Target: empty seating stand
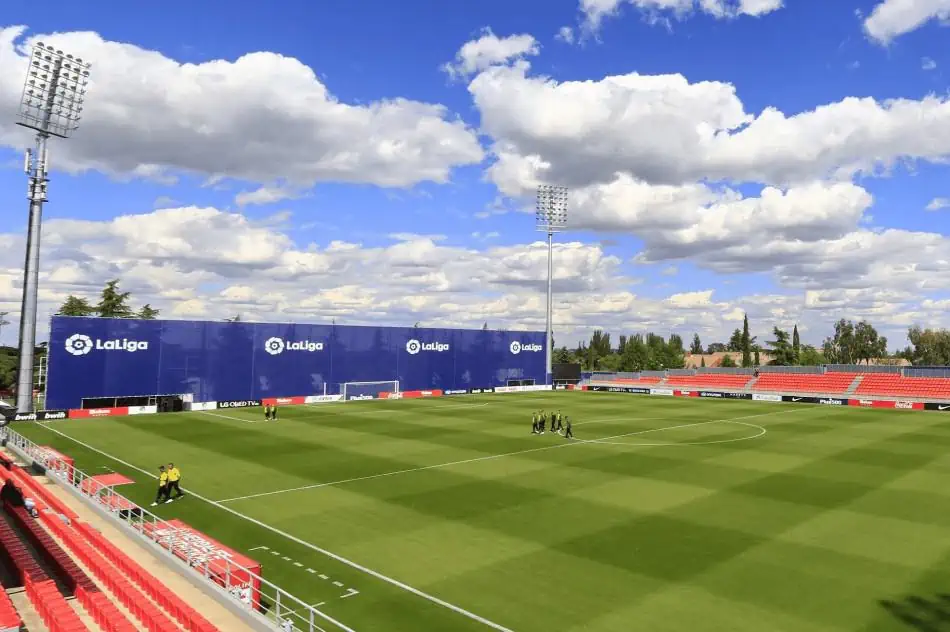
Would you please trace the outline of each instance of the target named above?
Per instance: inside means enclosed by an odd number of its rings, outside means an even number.
[[[41,520],[128,610],[143,625],[133,626],[94,584],[89,589],[84,585],[76,587],[76,597],[95,620],[110,622],[110,627],[103,627],[113,632],[132,632],[136,630],[147,630],[151,632],[172,632],[182,629],[192,632],[218,632],[217,628],[97,531],[85,523],[27,474],[17,467],[10,471],[16,483],[32,493],[38,502],[67,514],[71,517],[68,525],[55,516],[45,513],[41,514]]]
[[[761,373],[754,388],[761,391],[831,394],[844,394],[856,377],[857,373],[839,373],[835,372],[819,374],[771,373]]]
[[[671,376],[666,379],[666,384],[670,386],[682,386],[706,388],[744,389],[754,377],[750,375],[724,374],[703,374],[679,376]]]
[[[918,399],[943,400],[950,400],[950,379],[946,378],[907,377],[890,374],[869,374],[864,376],[855,393],[857,395],[870,395],[904,397]]]
[[[5,590],[0,590],[0,632],[17,632],[21,629],[22,621],[13,604]]]
[[[0,552],[9,568],[14,571],[20,583],[25,587],[27,595],[34,608],[43,620],[50,632],[83,632],[88,630],[62,596],[55,582],[48,577],[26,545],[5,518],[0,518]],[[0,600],[0,625],[16,624],[15,630],[19,630],[21,622],[5,592]],[[5,632],[8,628],[0,627]]]
[[[654,386],[661,382],[663,378],[657,377],[625,378],[619,377],[603,380],[615,384],[621,384],[633,386],[642,386],[647,387]],[[595,378],[592,378],[591,382],[598,382],[599,380]]]

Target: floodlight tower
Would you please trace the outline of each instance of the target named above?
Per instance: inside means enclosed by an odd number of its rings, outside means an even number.
[[[548,249],[547,297],[546,318],[546,342],[545,346],[546,360],[546,383],[553,384],[553,372],[552,368],[553,350],[553,241],[554,233],[563,231],[567,227],[568,204],[568,191],[567,187],[555,185],[540,185],[537,190],[536,205],[536,227],[538,231],[547,233]]]
[[[42,213],[47,191],[49,164],[47,142],[51,136],[66,138],[77,129],[82,112],[89,79],[89,63],[39,42],[33,46],[21,99],[18,124],[36,132],[35,149],[26,151],[24,169],[29,178],[28,197],[30,204],[19,337],[19,360],[17,386],[17,412],[32,412],[33,406],[34,367]]]

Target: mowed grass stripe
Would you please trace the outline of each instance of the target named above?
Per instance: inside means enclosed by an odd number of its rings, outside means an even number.
[[[559,449],[408,476],[362,482],[357,485],[249,501],[241,510],[310,541],[319,542],[452,601],[458,600],[518,631],[582,629],[586,630],[679,629],[673,624],[696,623],[691,629],[723,629],[713,624],[742,616],[746,630],[856,630],[896,623],[879,601],[913,590],[918,594],[939,590],[942,541],[907,551],[906,558],[868,553],[883,540],[913,531],[917,516],[925,527],[940,529],[938,514],[949,515],[946,495],[925,490],[926,482],[940,479],[948,442],[939,439],[948,428],[938,415],[805,407],[801,411],[756,421],[770,430],[762,439],[716,446]],[[363,404],[335,406],[315,419],[313,408],[283,410],[278,424],[223,424],[173,431],[137,435],[132,449],[144,457],[157,449],[203,451],[208,463],[189,470],[197,488],[221,478],[214,465],[226,470],[242,462],[263,476],[317,480],[341,468],[369,469],[392,462],[406,463],[493,447],[535,446],[563,439],[530,436],[528,415],[533,408],[560,408],[577,421],[612,416],[665,417],[659,420],[605,422],[577,428],[582,439],[643,426],[656,427],[785,409],[782,405],[677,400],[619,395],[554,393],[540,404],[508,395],[486,398],[486,407],[439,412],[444,402],[386,402],[377,418]],[[344,612],[376,629],[466,629],[422,619],[413,627],[407,620],[417,606],[406,594],[383,598],[373,589],[329,612],[351,625]],[[251,443],[279,432],[273,453],[229,448],[218,457],[203,445],[210,440]],[[937,501],[935,509],[886,517],[889,505],[922,498]],[[304,459],[315,444],[329,459],[294,465],[290,476],[276,458]],[[806,560],[835,559],[835,574],[800,567],[795,554]],[[847,529],[878,531],[846,550]],[[664,608],[679,603],[667,627],[657,626]],[[703,436],[729,435],[712,423]],[[287,579],[309,589],[305,578],[286,572]],[[696,595],[694,602],[678,603],[675,596]],[[882,455],[892,443],[901,457]],[[931,446],[919,440],[921,434],[935,437]],[[335,411],[360,409],[352,418]],[[413,414],[384,414],[399,409]]]

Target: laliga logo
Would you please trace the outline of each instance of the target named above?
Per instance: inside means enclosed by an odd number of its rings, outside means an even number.
[[[510,345],[510,352],[516,355],[523,351],[526,352],[539,352],[543,350],[542,346],[538,344],[523,344],[518,341],[513,341]]]
[[[295,342],[285,341],[278,337],[271,337],[265,341],[264,346],[265,351],[271,355],[280,355],[284,350],[293,351],[304,351],[309,352],[322,351],[324,347],[323,342],[317,342],[305,341]]]
[[[93,349],[107,351],[125,351],[132,352],[148,349],[148,342],[125,339],[102,340],[97,338],[94,342],[90,336],[83,334],[73,334],[66,339],[65,344],[65,348],[68,353],[75,356],[82,356],[90,353]]]
[[[449,350],[450,344],[437,342],[433,343],[422,343],[415,339],[409,339],[406,344],[406,350],[408,354],[415,355],[423,351],[443,352]]]
[[[80,356],[88,354],[93,349],[93,342],[89,336],[82,334],[75,334],[66,339],[65,345],[66,351],[75,356]]]

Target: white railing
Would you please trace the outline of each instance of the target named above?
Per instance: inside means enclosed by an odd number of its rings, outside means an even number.
[[[222,596],[231,599],[257,622],[259,627],[287,632],[329,632],[333,630],[354,631],[348,627],[289,593],[251,570],[222,555],[220,550],[208,553],[207,547],[196,546],[192,532],[183,530],[155,515],[116,492],[114,488],[103,485],[81,470],[70,466],[48,450],[40,446],[6,426],[0,432],[9,447],[21,457],[42,464],[49,478],[71,488],[73,492],[109,515],[151,546],[156,546],[165,551],[179,564],[187,567],[186,571],[201,577]],[[261,604],[260,609],[254,609],[253,604]]]

